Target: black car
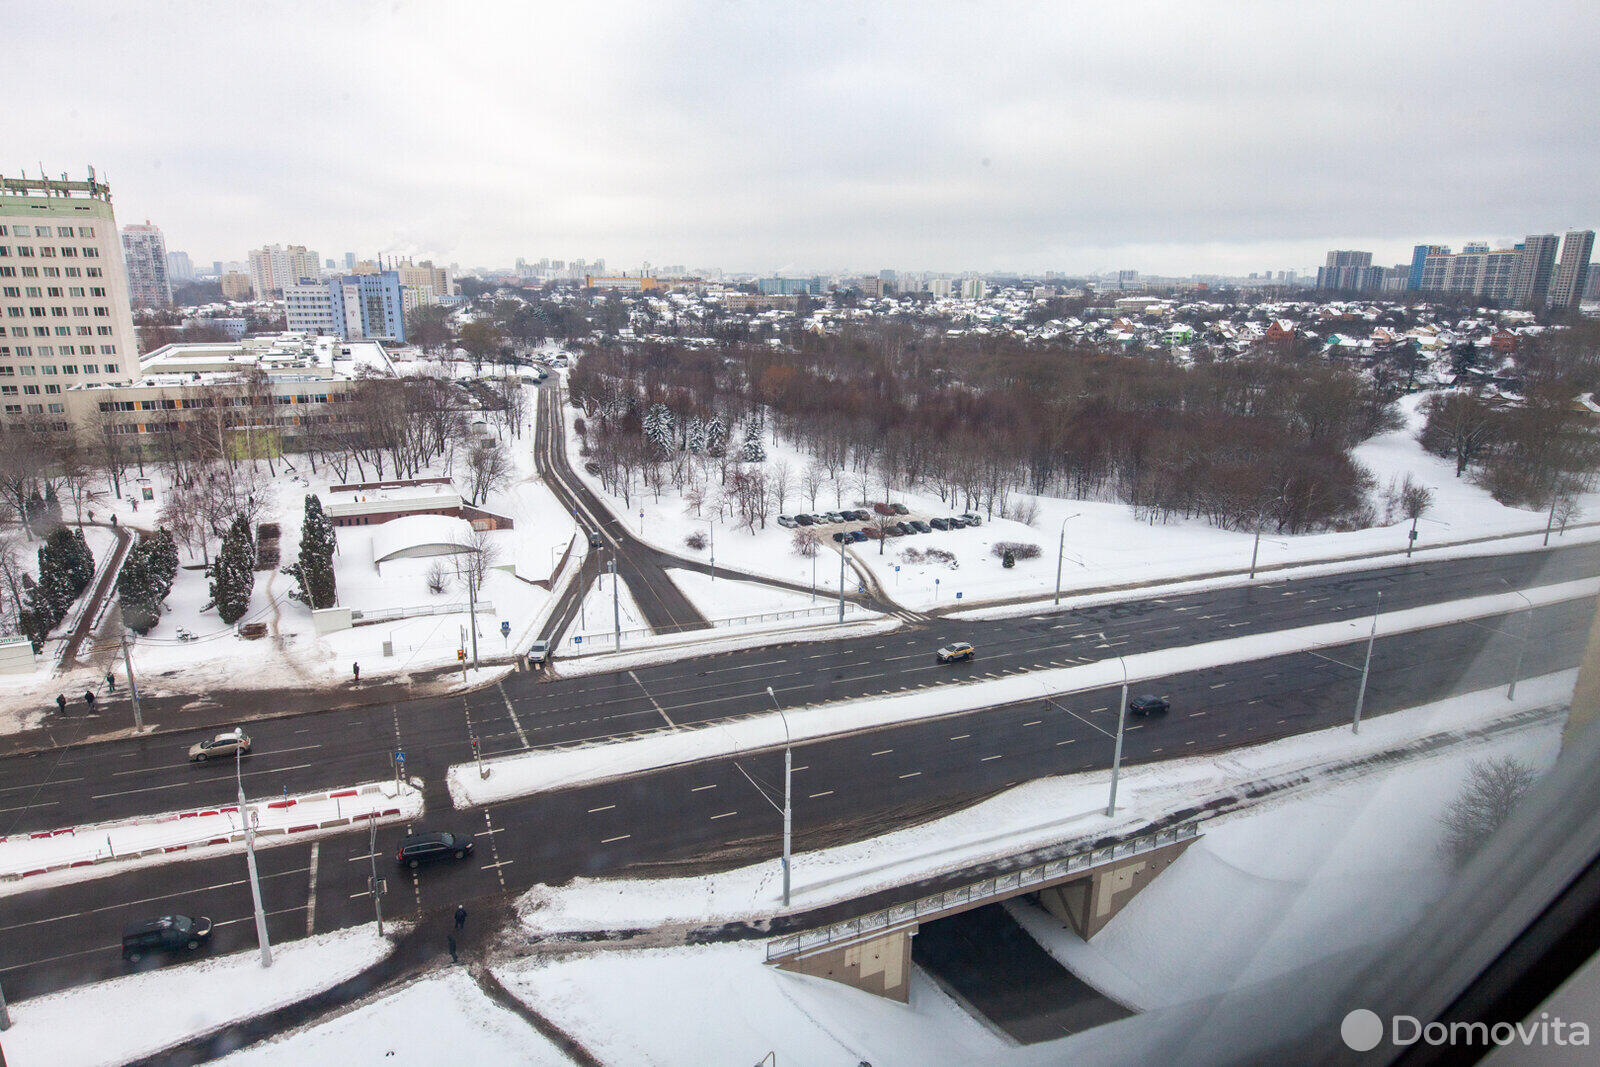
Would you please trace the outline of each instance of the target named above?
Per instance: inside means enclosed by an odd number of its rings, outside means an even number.
[[[473,852],[473,842],[456,834],[444,832],[434,832],[410,835],[403,839],[397,851],[397,863],[414,869],[422,864],[450,860],[461,860]]]
[[[918,533],[932,533],[932,528],[926,521],[920,520],[912,520],[910,524],[913,529]]]
[[[603,539],[600,533],[596,532],[590,534],[588,539],[589,545],[593,548],[599,548],[603,547]]]
[[[815,520],[808,514],[799,514],[794,517],[795,522],[802,527],[812,526]]]
[[[905,516],[909,514],[909,510],[906,505],[898,503],[889,504],[889,506],[893,514],[901,516]]]
[[[129,924],[125,927],[122,939],[122,957],[130,963],[136,963],[151,952],[194,951],[209,940],[213,926],[211,918],[169,915]]]
[[[942,531],[947,531],[951,529],[950,520],[942,517],[931,519],[929,523],[932,529]]]
[[[831,536],[833,541],[837,543],[843,543],[845,540],[847,535],[845,531],[836,531]]]
[[[1137,715],[1155,715],[1167,713],[1170,709],[1170,704],[1168,700],[1160,696],[1145,694],[1136,697],[1129,702],[1128,710]]]

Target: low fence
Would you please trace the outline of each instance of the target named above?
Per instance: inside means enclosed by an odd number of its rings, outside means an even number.
[[[767,943],[766,961],[801,957],[821,950],[875,937],[901,928],[913,926],[941,915],[962,911],[1066,879],[1104,865],[1198,836],[1198,823],[1187,822],[1103,847],[1086,849],[1072,855],[964,885],[824,927],[773,939]]]
[[[837,618],[839,614],[838,603],[818,607],[752,614],[708,620],[712,628],[733,628],[762,625],[766,623],[811,618]],[[616,630],[605,630],[576,635],[566,639],[562,651],[568,655],[615,650],[617,646]],[[648,627],[622,629],[621,636],[623,643],[666,635]],[[845,607],[845,619],[873,612],[847,600]],[[697,631],[668,631],[678,636]]]
[[[418,617],[464,613],[469,612],[469,602],[463,601],[456,603],[366,610],[351,609],[351,626],[367,625]],[[485,599],[476,602],[476,613],[494,613],[493,604]]]

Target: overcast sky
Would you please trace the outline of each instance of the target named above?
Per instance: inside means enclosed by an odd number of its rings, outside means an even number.
[[[605,258],[610,268],[672,264],[733,270],[872,269],[1224,272],[1315,267],[1329,247],[1372,249],[1384,265],[1404,260],[1415,242],[1501,241],[1600,223],[1600,136],[1593,112],[1600,20],[1592,3],[1419,2],[1094,4],[648,3],[475,4],[429,3],[0,3],[9,32],[0,173],[81,171],[90,162],[112,183],[119,223],[150,219],[202,265],[269,242],[309,244],[323,255],[397,253],[474,265],[509,265],[516,257]]]

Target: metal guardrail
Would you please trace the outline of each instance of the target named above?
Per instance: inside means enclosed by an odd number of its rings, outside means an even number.
[[[772,939],[766,946],[766,961],[801,957],[826,948],[840,947],[919,923],[924,917],[959,909],[964,910],[1026,889],[1196,837],[1199,824],[1187,822],[1101,848],[1094,848],[897,905],[825,927]]]
[[[354,609],[351,613],[352,625],[374,623],[402,619],[435,615],[465,613],[469,610],[469,602],[463,601],[455,604],[438,604],[409,607],[364,610]],[[481,600],[476,602],[476,613],[494,613],[492,602]]]
[[[707,620],[713,628],[728,628],[765,622],[817,617],[837,617],[839,611],[837,602],[828,605]],[[574,635],[566,638],[563,643],[573,653],[610,650],[617,643],[614,630],[603,630]],[[622,629],[621,635],[625,643],[630,639],[659,636],[658,632],[648,627]],[[864,608],[852,602],[846,602],[846,617],[870,612]]]

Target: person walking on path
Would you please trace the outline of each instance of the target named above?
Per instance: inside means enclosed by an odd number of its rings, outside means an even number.
[[[84,694],[84,700],[87,706],[88,712],[92,714],[95,709],[96,699],[92,691],[86,690]]]
[[[455,912],[455,930],[460,933],[464,928],[467,917],[467,912],[463,904],[459,904]]]
[[[353,676],[355,683],[359,683],[360,675],[360,670],[359,663],[353,663]]]
[[[59,711],[63,714],[65,714],[67,705],[67,699],[63,694],[59,694],[56,701]]]
[[[447,935],[447,944],[453,963],[459,963],[457,944],[453,935]]]
[[[114,676],[111,672],[107,672],[105,676],[108,692],[115,692],[115,683]]]

